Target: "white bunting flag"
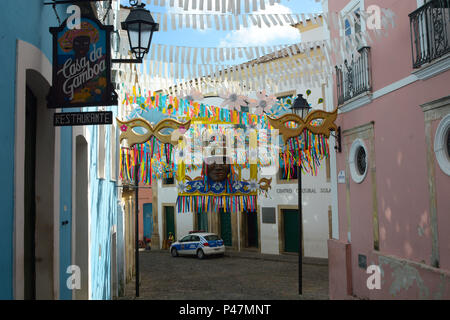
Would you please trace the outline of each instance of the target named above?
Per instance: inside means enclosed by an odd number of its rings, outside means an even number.
[[[216,28],[216,30],[220,30],[220,26],[219,19],[218,15],[214,15],[214,19]]]
[[[228,30],[227,29],[226,24],[225,15],[221,15],[222,29],[224,31]]]
[[[187,14],[186,16],[185,14],[185,21],[186,19],[185,24],[186,28],[190,28],[190,21],[191,15]]]
[[[167,14],[164,14],[163,25],[163,32],[167,32],[168,31]]]
[[[263,15],[257,15],[262,18],[263,22],[265,23],[267,27],[270,27],[271,25],[265,14],[261,14]]]
[[[252,8],[254,12],[258,11],[257,0],[253,0],[252,4]]]
[[[272,14],[269,14],[268,16],[274,26],[278,25],[277,21],[276,20]]]
[[[244,16],[242,18],[243,23],[243,27],[246,28],[248,28],[248,17]]]
[[[171,28],[172,30],[176,30],[176,18],[175,20],[176,16],[174,14],[170,14],[171,20]]]
[[[206,63],[211,63],[211,48],[207,48],[207,50]]]
[[[198,14],[200,25],[200,29],[203,30],[205,29],[205,25],[204,21],[205,15],[201,14],[199,16]]]

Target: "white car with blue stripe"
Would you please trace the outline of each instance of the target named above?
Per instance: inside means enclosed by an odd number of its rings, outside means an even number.
[[[203,259],[207,255],[219,254],[223,255],[225,252],[225,247],[224,242],[217,234],[211,233],[190,233],[190,234],[171,244],[170,248],[170,252],[173,257],[177,257],[179,255],[196,255],[199,259]]]

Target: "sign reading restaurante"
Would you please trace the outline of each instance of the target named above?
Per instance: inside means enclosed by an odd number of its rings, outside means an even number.
[[[49,29],[53,36],[53,85],[47,98],[49,108],[62,108],[96,106],[106,106],[117,105],[117,95],[114,90],[111,81],[111,52],[110,39],[113,26],[104,26],[95,18],[82,16],[79,28],[69,28],[66,20],[61,26]]]
[[[110,111],[105,111],[101,112],[84,112],[62,113],[54,113],[54,126],[67,126],[90,125],[95,125],[112,124],[113,118],[113,113]]]

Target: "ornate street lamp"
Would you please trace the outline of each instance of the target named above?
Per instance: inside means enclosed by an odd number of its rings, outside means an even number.
[[[126,20],[121,25],[123,30],[126,30],[128,35],[130,49],[137,60],[130,60],[122,59],[112,60],[116,63],[120,62],[137,63],[141,63],[144,57],[149,51],[154,32],[159,31],[159,24],[155,22],[149,10],[145,9],[145,4],[140,2],[139,0],[129,0],[132,8]]]
[[[154,20],[150,12],[143,7],[146,7],[144,3],[139,4],[135,1],[131,2],[132,8],[130,13],[126,19],[122,24],[122,29],[126,30],[128,34],[130,47],[131,50],[137,59],[141,60],[148,53],[154,32],[159,31],[159,25]]]
[[[303,98],[303,94],[298,94],[298,96],[295,100],[293,104],[290,108],[291,109],[293,114],[295,114],[301,118],[304,120],[312,108],[311,107],[307,101],[307,100]]]

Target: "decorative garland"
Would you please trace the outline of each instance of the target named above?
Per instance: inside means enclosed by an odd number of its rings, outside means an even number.
[[[284,152],[280,152],[280,169],[282,173],[282,177],[288,180],[293,178],[294,168],[299,166],[301,163],[302,170],[314,176],[317,176],[322,160],[330,156],[328,140],[322,135],[317,135],[305,130],[301,136],[289,139],[284,147]]]
[[[153,109],[172,117],[183,117],[193,119],[205,119],[205,122],[210,123],[214,121],[230,124],[236,124],[250,126],[267,123],[264,115],[232,110],[223,107],[213,106],[196,102],[190,99],[182,98],[149,91],[145,91],[140,88],[133,87],[133,95],[125,91],[123,97],[122,104],[127,105],[135,105],[136,107],[128,117],[129,120],[143,114],[143,112]],[[273,102],[270,108],[265,108],[264,111],[269,114],[275,116],[288,112],[290,107],[295,99],[293,96],[288,96]],[[258,100],[249,99],[247,96],[242,98],[250,104],[255,103],[257,108],[261,101],[265,101],[266,97],[262,97]],[[233,93],[227,93],[228,100]],[[323,99],[317,102],[322,103]]]
[[[143,144],[137,144],[133,149],[121,147],[120,158],[120,178],[127,183],[131,183],[131,181],[135,181],[135,169],[136,163],[140,163],[138,180],[146,185],[150,185],[154,179],[168,178],[172,178],[175,171],[175,167],[173,159],[174,153],[174,147],[170,144],[163,144],[155,137],[151,137],[149,141]]]
[[[146,91],[146,96],[141,90],[134,87],[133,94],[126,93],[122,103],[129,105],[137,105],[128,118],[134,118],[142,115],[148,110],[153,109],[172,117],[177,116],[182,116],[193,119],[193,124],[186,134],[192,137],[191,141],[198,144],[200,140],[202,130],[213,129],[223,134],[226,127],[219,124],[211,124],[215,121],[224,124],[237,124],[257,127],[263,129],[271,129],[265,114],[261,115],[255,115],[245,112],[232,110],[200,103],[194,101]],[[288,179],[292,176],[293,168],[299,164],[298,144],[302,147],[301,158],[303,170],[313,175],[317,175],[320,163],[324,158],[329,156],[329,149],[328,140],[321,135],[314,134],[305,130],[301,136],[290,140],[282,147],[279,159],[279,165]],[[167,165],[164,159],[160,163],[161,155],[157,160],[153,162],[149,161],[145,162],[143,166],[149,166],[145,172],[152,172],[145,181],[151,182],[151,178],[158,178],[170,176],[170,169],[177,170],[177,164]],[[259,166],[269,166],[276,163],[276,159],[270,156],[271,152],[268,138],[263,131],[259,131],[258,139],[260,143],[264,143],[268,146],[267,150],[259,148],[258,161]],[[285,114],[294,101],[294,96],[287,96],[275,102],[270,112],[274,115]],[[249,169],[248,152],[234,156],[235,166],[244,169]],[[190,172],[199,169],[202,165],[191,161],[186,164],[186,171]],[[246,135],[236,135],[240,145],[245,145]],[[152,144],[159,145],[159,140],[152,138]],[[124,171],[130,172],[131,167],[124,167]],[[324,99],[320,98],[317,103],[322,103]],[[311,90],[307,90],[307,96],[311,94]],[[178,153],[185,151],[176,149]]]
[[[211,211],[212,212],[219,212],[219,208],[223,208],[225,212],[255,212],[257,208],[257,195],[222,195],[218,196],[200,195],[194,196],[178,196],[177,203],[178,212],[181,213],[191,212],[198,213]]]

